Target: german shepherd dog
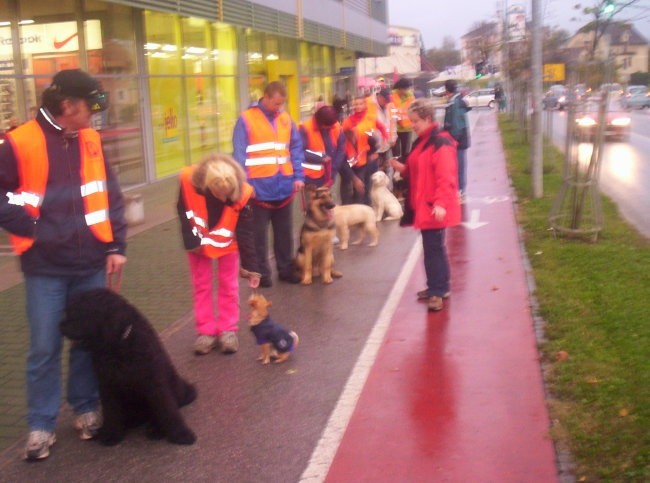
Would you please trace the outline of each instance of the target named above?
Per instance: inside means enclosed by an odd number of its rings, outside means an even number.
[[[300,234],[300,245],[294,263],[302,284],[307,285],[311,284],[313,276],[321,275],[323,283],[329,284],[333,282],[333,278],[338,278],[343,275],[333,269],[334,260],[333,251],[333,240],[335,233],[335,228],[332,211],[335,206],[329,188],[325,187],[316,188],[308,185],[306,189],[308,200],[305,218]]]

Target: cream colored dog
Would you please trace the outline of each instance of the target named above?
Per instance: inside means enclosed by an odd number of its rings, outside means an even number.
[[[403,208],[395,196],[388,188],[389,179],[385,172],[380,170],[371,175],[371,181],[372,185],[370,193],[370,198],[377,222],[383,219],[390,220],[400,219],[403,215]]]
[[[351,227],[359,226],[361,229],[360,237],[349,244],[356,245],[361,244],[365,238],[367,233],[371,236],[369,246],[376,246],[378,243],[379,232],[376,224],[374,211],[371,207],[363,204],[350,204],[348,205],[338,205],[332,209],[334,220],[339,241],[339,249],[344,250],[348,248]]]

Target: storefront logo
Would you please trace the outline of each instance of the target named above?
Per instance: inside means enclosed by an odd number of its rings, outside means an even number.
[[[54,48],[57,50],[61,49],[63,47],[79,34],[76,32],[71,35],[65,39],[61,41],[56,40],[56,38],[54,38],[53,43]]]
[[[164,132],[164,137],[163,141],[164,143],[176,141],[178,140],[178,134],[177,130],[178,124],[178,120],[175,108],[171,106],[164,110],[163,120]]]

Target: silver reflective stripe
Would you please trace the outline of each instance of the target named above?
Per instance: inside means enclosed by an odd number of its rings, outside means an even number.
[[[219,242],[207,237],[203,237],[201,240],[201,245],[210,245],[219,248],[223,248],[227,247],[233,243],[233,239],[226,242]]]
[[[248,153],[257,152],[265,150],[271,150],[275,149],[275,143],[273,142],[267,142],[265,143],[261,143],[248,145],[246,149],[247,154]]]
[[[108,220],[108,210],[99,210],[94,212],[86,214],[85,217],[87,225],[91,226]]]
[[[16,194],[12,192],[8,192],[6,193],[8,200],[8,204],[12,205],[23,206],[24,206],[24,202],[23,197],[20,193]]]
[[[81,193],[82,197],[86,197],[95,193],[105,191],[105,182],[98,180],[81,185]]]
[[[323,152],[311,151],[313,150],[306,149],[306,153],[307,152],[320,157],[323,157],[325,153]]]
[[[260,157],[258,158],[247,158],[245,162],[245,166],[255,166],[268,165],[283,164],[288,161],[288,157]]]
[[[321,171],[324,169],[323,165],[317,164],[306,163],[302,163],[302,167],[305,168],[317,171]]]
[[[234,232],[225,228],[220,228],[218,229],[210,232],[211,235],[223,236],[224,237],[230,237],[234,236]]]
[[[17,193],[7,192],[8,202],[10,204],[21,206],[27,205],[35,207],[41,206],[42,198],[35,193],[27,192]]]
[[[207,223],[206,222],[203,218],[196,216],[194,216],[194,220],[195,224],[203,228],[205,228],[207,227]]]
[[[187,210],[185,213],[187,219],[192,219],[194,215],[193,210]]]

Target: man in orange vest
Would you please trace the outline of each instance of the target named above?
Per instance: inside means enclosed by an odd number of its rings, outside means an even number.
[[[340,173],[345,181],[352,181],[358,190],[364,190],[362,179],[358,178],[346,161],[345,144],[345,137],[338,119],[338,113],[333,106],[324,105],[316,111],[314,115],[300,126],[300,131],[305,151],[305,161],[303,165],[305,177],[305,184],[312,185],[317,187],[333,185],[336,179],[336,174]]]
[[[343,204],[362,203],[370,205],[369,193],[371,186],[371,177],[378,167],[378,156],[376,152],[379,143],[387,141],[388,137],[385,127],[377,118],[376,113],[368,113],[368,102],[364,96],[356,96],[352,104],[353,113],[342,122],[342,129],[346,138],[346,153],[347,159],[354,173],[363,183],[363,189],[359,189],[350,183],[341,182],[341,198]]]
[[[397,120],[397,140],[393,154],[398,157],[404,162],[411,148],[411,139],[412,127],[408,115],[408,108],[415,98],[411,91],[412,83],[408,78],[401,78],[393,85],[392,102],[394,106]]]
[[[63,70],[54,76],[52,83],[42,94],[42,105],[34,118],[7,134],[7,141],[0,146],[0,226],[10,233],[15,253],[19,255],[25,282],[30,338],[26,375],[29,433],[24,456],[27,461],[36,461],[47,457],[55,440],[54,432],[61,399],[61,336],[59,326],[68,298],[73,294],[106,285],[107,275],[118,273],[126,261],[125,255],[127,226],[124,217],[124,203],[117,180],[104,156],[99,133],[90,128],[92,114],[107,109],[107,97],[96,80],[82,70]],[[89,353],[76,344],[70,350],[67,398],[76,415],[74,424],[83,440],[93,438],[101,424],[98,410],[98,391]]]
[[[270,222],[273,232],[273,246],[279,280],[290,283],[299,283],[300,279],[294,271],[293,260],[293,218],[292,201],[295,193],[304,188],[304,175],[302,165],[304,161],[303,145],[298,129],[287,112],[282,109],[287,97],[286,89],[280,82],[275,81],[269,83],[265,88],[263,96],[256,105],[245,110],[238,119],[233,132],[233,156],[246,171],[248,181],[254,188],[253,216],[256,226],[255,243],[261,276],[260,287],[271,287],[271,269],[268,259],[268,227]]]

